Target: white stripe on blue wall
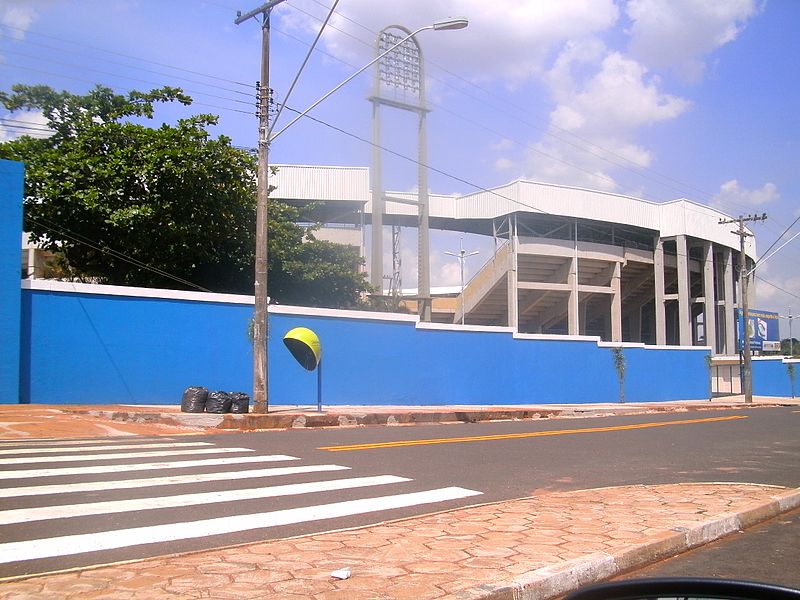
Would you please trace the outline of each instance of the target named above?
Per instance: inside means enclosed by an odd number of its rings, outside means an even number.
[[[456,487],[449,487],[434,490],[356,500],[253,514],[238,515],[212,519],[56,537],[0,544],[0,564],[123,548],[138,545],[196,538],[356,515],[427,504],[437,503],[479,495],[482,492]]]

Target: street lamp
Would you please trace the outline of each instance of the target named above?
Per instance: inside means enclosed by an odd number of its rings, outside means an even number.
[[[349,77],[325,94],[296,116],[293,120],[280,130],[269,138],[270,143],[317,106],[371,66],[420,32],[428,30],[455,30],[462,29],[468,26],[468,20],[465,18],[453,18],[422,27],[414,31],[377,56]]]
[[[479,254],[479,251],[466,252],[463,247],[463,236],[460,241],[460,249],[458,253],[446,251],[445,254],[455,257],[459,260],[460,266],[461,298],[461,324],[465,325],[465,302],[464,298],[465,280],[465,262],[468,257]]]
[[[449,30],[462,29],[468,25],[467,18],[453,18],[422,27],[381,54],[311,105],[277,133],[273,135],[269,120],[270,89],[269,84],[269,38],[271,9],[286,0],[271,0],[245,14],[238,13],[235,21],[237,25],[259,15],[262,17],[261,76],[258,103],[259,130],[258,150],[256,228],[253,339],[253,412],[268,412],[268,292],[267,287],[268,253],[268,196],[269,150],[271,142],[323,101],[384,56],[418,33],[425,30]]]

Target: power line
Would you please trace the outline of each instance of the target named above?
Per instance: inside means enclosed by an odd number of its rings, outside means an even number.
[[[545,127],[536,125],[517,115],[513,115],[497,105],[488,105],[526,125],[539,130],[544,134],[583,152],[586,152],[608,163],[650,180],[658,184],[680,192],[684,189],[692,189],[711,199],[712,194],[646,167],[642,166],[628,158],[574,133],[550,123]],[[448,75],[492,97],[498,97],[493,92],[449,70],[434,62],[429,63]],[[549,131],[547,127],[557,130],[632,166],[621,164],[586,147],[558,136]],[[508,138],[515,143],[540,153],[563,164],[587,172],[586,170],[564,160],[556,158],[533,147],[529,144]],[[478,98],[469,94],[463,90],[455,87],[450,82],[429,75],[429,77],[474,100],[483,102]],[[343,14],[339,11],[335,11],[338,16],[374,35],[378,33]],[[334,25],[328,26],[368,47],[372,44]],[[526,109],[504,98],[499,100],[527,115]],[[318,21],[319,17],[289,2],[294,9]],[[647,175],[645,171],[683,187],[677,188]],[[616,183],[616,181],[607,176],[601,176],[595,173],[590,173]],[[447,111],[457,117],[470,122],[469,120],[451,111]],[[317,0],[312,0],[320,6],[326,6]],[[497,132],[492,132],[498,135],[504,135]]]
[[[48,64],[63,66],[73,68],[77,70],[94,72],[104,75],[120,78],[150,85],[159,86],[163,85],[162,83],[138,78],[127,75],[123,75],[85,66],[77,65],[73,63],[65,62],[52,59],[47,59]],[[184,91],[191,94],[205,96],[212,98],[225,100],[231,102],[247,105],[252,105],[252,101],[246,101],[201,91],[184,89]],[[12,50],[5,53],[10,54],[14,54],[28,58],[35,58],[39,61],[39,57],[31,56],[31,55]],[[244,92],[235,92],[239,94]]]
[[[27,35],[32,35],[52,39],[66,43],[83,47],[96,52],[100,52],[132,59],[183,72],[188,73],[245,87],[252,87],[252,85],[227,78],[179,67],[165,63],[150,60],[123,53],[89,45],[62,38],[25,29],[2,23],[0,23],[0,27],[4,27],[25,33]]]
[[[140,71],[153,74],[166,76],[173,79],[177,79],[245,96],[251,96],[253,92],[244,91],[220,85],[161,71],[146,68],[119,61],[101,58],[100,60],[106,63],[121,66]],[[21,43],[36,46],[43,48],[60,52],[66,52],[80,55],[77,50],[70,50],[24,39],[19,41]],[[32,58],[39,59],[39,57],[12,50],[5,50],[4,53],[9,54],[16,54]],[[206,77],[212,77],[209,75],[203,75]]]
[[[778,290],[792,297],[800,300],[800,296],[785,289],[765,279],[759,275],[754,275],[757,279]]]
[[[24,69],[29,72],[41,73],[45,75],[83,82],[94,85],[101,85],[95,80],[91,80],[55,72],[18,65],[6,63],[6,65]],[[223,106],[199,102],[193,100],[191,106],[200,106],[249,115],[253,114],[252,112]],[[128,93],[134,91],[127,88],[116,88],[116,91]]]
[[[29,215],[25,215],[25,219],[34,223],[47,230],[58,234],[77,243],[87,246],[104,254],[108,254],[123,261],[138,267],[155,273],[201,291],[206,292],[212,291],[194,283],[142,262],[112,248],[105,244],[91,240],[63,226],[54,223],[48,219],[40,217],[44,223]]]

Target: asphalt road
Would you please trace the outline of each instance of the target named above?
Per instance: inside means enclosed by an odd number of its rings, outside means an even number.
[[[800,559],[800,510],[795,510],[744,531],[726,537],[716,542],[627,574],[619,579],[666,577],[707,577],[765,582],[800,589],[800,571],[795,567]]]
[[[10,488],[0,504],[18,511],[21,521],[0,523],[0,576],[39,572],[333,530],[475,504],[527,496],[548,491],[621,485],[711,481],[751,482],[800,487],[800,441],[796,435],[800,414],[796,408],[690,412],[619,417],[422,426],[285,431],[179,438],[175,442],[205,442],[208,447],[190,447],[160,458],[106,456],[131,450],[97,449],[102,459],[74,463],[75,450],[48,464],[58,453],[43,454],[41,446],[1,467],[8,474],[0,480],[0,488]],[[288,495],[255,497],[255,489],[344,479],[358,480],[357,486]],[[186,506],[142,508],[141,504],[177,494],[241,493],[239,500],[220,503],[217,497],[199,497]],[[47,507],[56,505],[62,517],[66,506],[125,501],[114,510],[63,518],[47,514]],[[237,480],[238,473],[278,467],[301,467],[297,473]],[[172,470],[152,461],[219,460],[218,455],[231,464],[181,464]],[[124,484],[128,480],[153,479],[172,475],[186,478],[169,483]],[[49,488],[42,493],[42,485],[69,486],[88,483],[90,489]],[[85,473],[82,467],[106,464],[108,472]],[[263,514],[263,526],[252,530],[252,514]],[[235,522],[231,531],[216,529],[221,521]],[[209,529],[183,524],[206,519]],[[70,469],[62,471],[42,475],[40,468]],[[331,470],[323,472],[301,472],[322,465]],[[12,457],[19,450],[3,444]],[[136,443],[164,442],[137,438]],[[142,530],[156,537],[137,537]]]

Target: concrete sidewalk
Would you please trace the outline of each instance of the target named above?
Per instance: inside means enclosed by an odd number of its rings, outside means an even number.
[[[447,598],[451,600],[553,598],[579,586],[595,582],[724,536],[800,506],[800,490],[742,483],[701,483],[617,487],[554,493],[460,509],[354,529],[77,570],[71,572],[0,581],[0,599],[81,599],[226,598],[405,599]],[[0,405],[0,437],[4,440],[47,437],[83,437],[117,435],[170,435],[238,430],[197,424],[191,426],[150,421],[153,415],[182,416],[176,407],[56,407]],[[382,407],[332,407],[324,414],[337,416],[337,425],[349,426],[373,419],[413,415],[406,423],[421,422],[434,414],[439,422],[504,418],[541,418],[643,412],[743,408],[745,404],[728,399],[724,402],[671,403],[667,405],[576,405],[560,407]],[[293,407],[282,407],[274,412],[295,419],[318,414]],[[788,399],[758,399],[756,406],[800,404]],[[330,576],[333,571],[347,567],[352,575],[343,581]]]

